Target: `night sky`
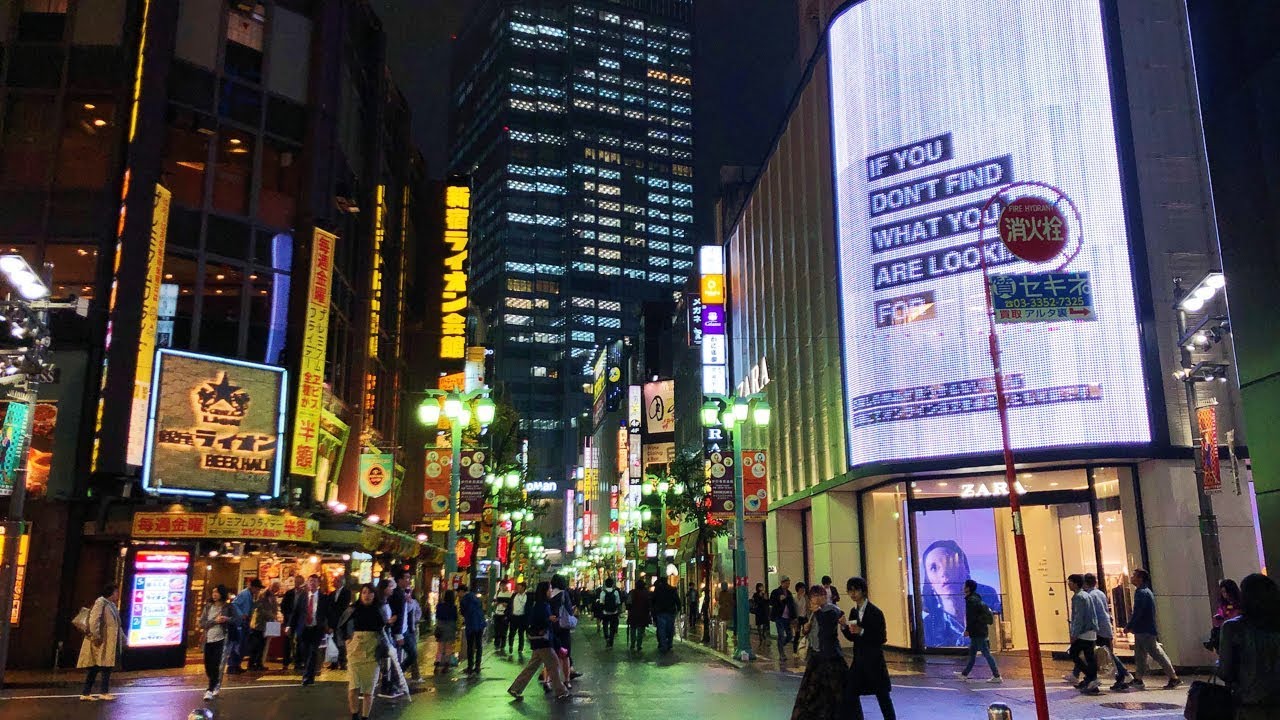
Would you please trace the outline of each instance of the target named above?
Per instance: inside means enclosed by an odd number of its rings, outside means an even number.
[[[796,24],[795,0],[695,0],[695,138],[697,198],[701,242],[709,241],[720,165],[759,164],[774,137],[793,90],[788,85],[799,75],[794,63]],[[415,139],[426,160],[430,178],[441,179],[447,174],[449,61],[451,38],[475,0],[371,0],[382,19],[388,40],[388,65],[412,109]]]

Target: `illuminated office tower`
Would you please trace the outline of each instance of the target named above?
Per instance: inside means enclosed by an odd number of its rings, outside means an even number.
[[[694,248],[691,28],[693,3],[689,0],[491,0],[479,6],[457,38],[454,67],[451,169],[472,182],[471,267],[482,342],[494,350],[494,380],[520,411],[530,443],[530,474],[540,480],[563,481],[567,467],[576,460],[578,429],[590,398],[582,389],[593,348],[611,338],[636,336],[641,302],[669,298],[692,273]]]

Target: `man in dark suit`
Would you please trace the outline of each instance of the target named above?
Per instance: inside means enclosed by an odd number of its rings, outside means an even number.
[[[345,581],[345,576],[340,575],[333,580],[333,589],[329,594],[329,611],[326,619],[330,628],[338,627],[338,621],[342,614],[351,603],[352,598],[351,591]],[[347,663],[345,643],[337,642],[338,654],[338,661],[327,666],[329,670],[347,669]]]
[[[864,695],[872,695],[876,697],[885,720],[897,720],[890,694],[891,683],[882,646],[887,642],[887,626],[885,616],[879,608],[869,602],[867,582],[861,576],[848,579],[847,586],[848,596],[853,605],[849,612],[847,625],[842,631],[853,644],[852,660],[846,685],[846,717],[852,720],[863,720],[864,717],[859,698]]]
[[[298,650],[297,665],[302,672],[302,686],[314,684],[317,667],[317,656],[320,650],[320,644],[327,630],[331,598],[320,590],[320,575],[314,574],[308,578],[307,591],[296,598],[294,610],[285,632],[291,632],[296,637]]]

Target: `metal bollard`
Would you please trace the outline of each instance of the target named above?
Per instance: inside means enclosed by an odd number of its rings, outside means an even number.
[[[987,714],[988,720],[1013,720],[1013,715],[1011,710],[1005,703],[993,703],[988,707]]]

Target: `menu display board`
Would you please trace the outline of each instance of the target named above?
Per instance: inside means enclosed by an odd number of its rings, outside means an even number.
[[[183,639],[188,577],[191,560],[190,552],[170,550],[142,550],[134,558],[128,589],[130,594],[129,603],[127,642],[128,648],[147,648],[170,647],[180,645]]]

